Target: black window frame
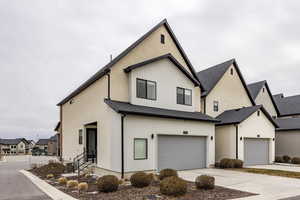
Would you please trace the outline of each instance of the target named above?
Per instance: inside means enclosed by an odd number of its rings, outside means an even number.
[[[219,101],[214,100],[213,103],[213,110],[214,112],[218,112],[219,110]]]
[[[78,144],[81,145],[83,144],[83,130],[81,129],[79,129],[78,135],[79,133],[78,138]]]
[[[148,138],[134,138],[133,149],[133,159],[136,160],[147,160],[148,158]],[[136,158],[135,152],[136,154],[135,149],[135,142],[138,140],[142,140],[146,142],[145,145],[146,143],[146,153],[145,158]]]
[[[165,44],[165,35],[163,34],[160,35],[160,40],[161,44]]]
[[[192,96],[193,98],[192,89],[189,89],[180,87],[176,87],[176,100],[177,104],[182,105],[192,106],[193,101]],[[185,95],[187,90],[190,91],[191,95],[191,104],[187,104],[185,101]],[[179,89],[183,90],[183,103],[178,102],[178,91]]]
[[[150,100],[156,101],[157,99],[157,85],[156,81],[152,81],[144,79],[138,78],[136,78],[136,98],[140,98]],[[148,89],[147,84],[149,82],[154,83],[155,87],[155,98],[148,98],[148,91],[147,87]],[[138,95],[138,81],[145,81],[145,95],[146,93],[145,97],[139,96]]]

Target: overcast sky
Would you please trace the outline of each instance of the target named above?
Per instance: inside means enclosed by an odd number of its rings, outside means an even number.
[[[215,1],[211,0],[203,1],[198,0],[192,1],[184,0],[134,1],[92,0],[86,1],[68,0],[0,0],[0,134],[0,138],[11,137],[24,137],[36,139],[50,136],[59,118],[59,113],[56,104],[63,98],[109,61],[109,54],[116,56],[138,38],[163,19],[167,18],[177,37],[197,71],[232,58],[236,58],[247,83],[267,79],[273,93],[283,92],[287,95],[292,95],[300,93],[299,81],[300,63],[300,24],[299,15],[300,1],[278,0],[263,1],[259,0],[240,1],[234,0]]]

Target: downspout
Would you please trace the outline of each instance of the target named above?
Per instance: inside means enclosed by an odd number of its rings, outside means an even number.
[[[239,154],[238,149],[238,141],[239,143],[238,138],[238,124],[234,125],[236,126],[236,159],[238,159],[238,152]]]
[[[204,96],[204,114],[206,114],[206,98]]]
[[[126,116],[125,114],[121,114],[121,177],[123,180],[124,176],[124,119]]]

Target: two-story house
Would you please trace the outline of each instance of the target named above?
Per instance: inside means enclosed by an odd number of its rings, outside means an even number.
[[[203,90],[195,71],[189,60],[166,20],[163,20],[144,35],[58,104],[60,108],[60,131],[61,153],[63,160],[70,161],[81,152],[86,152],[88,158],[96,162],[97,169],[104,172],[115,173],[123,177],[125,174],[137,171],[154,171],[169,167],[177,170],[203,168],[215,164],[215,124],[217,120],[201,112],[201,94]]]
[[[27,140],[23,138],[18,138],[16,139],[0,139],[0,154],[10,155],[25,154],[26,152],[26,150]]]
[[[256,104],[251,95],[236,61],[233,59],[199,72],[198,73],[198,78],[204,88],[205,92],[202,93],[201,102],[203,112],[220,120],[220,122],[216,124],[216,129],[215,133],[216,139],[215,143],[216,149],[216,162],[224,158],[235,158],[243,160],[246,165],[267,164],[274,161],[275,149],[275,144],[274,140],[275,136],[275,129],[277,125],[263,106]]]

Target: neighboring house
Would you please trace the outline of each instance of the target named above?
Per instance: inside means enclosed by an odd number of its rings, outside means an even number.
[[[250,93],[236,61],[233,59],[199,72],[198,73],[198,77],[204,88],[205,92],[202,93],[201,103],[204,113],[222,120],[216,126],[216,144],[216,161],[219,161],[223,158],[235,158],[243,160],[246,165],[268,164],[274,161],[275,151],[275,141],[274,143],[276,123],[264,108],[260,105],[257,106]]]
[[[48,155],[53,156],[57,155],[57,148],[58,134],[55,135],[49,138],[48,143]]]
[[[209,167],[215,163],[215,124],[217,120],[201,112],[201,92],[203,88],[199,82],[194,69],[166,20],[163,20],[124,51],[58,104],[60,108],[61,150],[63,160],[70,161],[85,150],[89,160],[96,160],[97,170],[113,172],[122,176],[127,173],[138,171],[154,171],[166,168],[174,168],[178,170]]]
[[[16,139],[0,139],[0,152],[1,154],[12,155],[25,154],[26,152],[26,147],[27,143],[26,139],[22,138],[18,138]]]
[[[61,134],[61,122],[58,122],[57,125],[56,125],[54,130],[57,134],[56,133],[57,137],[57,146],[56,144],[57,151],[56,155],[59,156],[61,155],[61,150],[60,148],[61,144],[60,146]]]
[[[274,98],[277,106],[279,110],[280,116],[282,118],[287,117],[285,118],[294,117],[300,117],[300,95],[290,96],[286,97],[285,98],[283,94],[276,94],[278,95],[274,95]]]
[[[49,139],[40,139],[36,142],[35,147],[37,147],[47,155],[48,153],[48,145]]]
[[[28,143],[26,147],[27,154],[28,153],[30,153],[31,155],[32,151],[32,150],[35,145],[35,141],[33,140],[28,140],[27,139]]]

